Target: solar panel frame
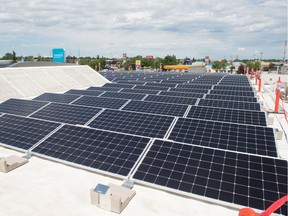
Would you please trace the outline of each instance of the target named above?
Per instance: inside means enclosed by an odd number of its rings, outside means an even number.
[[[68,125],[64,125],[41,143],[31,150],[32,155],[35,155],[57,161],[89,170],[122,178],[130,174],[144,150],[150,145],[151,140],[150,138],[113,132],[102,130]]]
[[[150,113],[165,115],[176,116],[183,116],[186,112],[189,106],[188,105],[176,104],[160,103],[156,102],[140,101],[131,101],[123,107],[122,110],[133,111],[137,112]]]
[[[246,91],[250,92],[254,90],[253,89],[251,86],[247,87],[239,86],[232,86],[234,85],[229,86],[225,85],[226,86],[222,85],[224,86],[219,85],[215,85],[214,88],[215,89],[219,90],[234,91]]]
[[[198,99],[197,98],[185,97],[167,96],[153,95],[149,95],[143,100],[145,101],[156,102],[169,103],[176,104],[180,104],[195,105]]]
[[[244,125],[225,122],[212,121],[208,120],[198,119],[179,118],[171,131],[168,139],[178,142],[186,143],[220,149],[261,155],[274,157],[278,157],[275,138],[273,129],[268,127],[249,125]]]
[[[107,83],[102,86],[104,87],[119,88],[132,88],[136,85],[134,84],[130,84],[127,82],[128,83],[123,84],[125,83]]]
[[[235,96],[214,94],[208,94],[204,97],[207,99],[222,100],[240,101],[247,102],[252,102],[256,103],[257,102],[257,98],[255,97],[247,97]]]
[[[99,91],[108,91],[117,92],[121,90],[123,88],[119,88],[105,87],[96,87],[92,86],[94,87],[90,87],[85,90],[89,90],[96,91],[94,90]]]
[[[258,103],[245,102],[237,101],[218,100],[209,99],[200,99],[199,103],[197,105],[201,106],[216,107],[220,107],[233,109],[248,110],[261,111],[260,104]]]
[[[166,91],[170,88],[168,87],[164,87],[156,86],[158,87],[154,86],[141,86],[137,85],[133,88],[136,89],[140,89],[153,90],[157,90],[161,91],[159,90]]]
[[[189,88],[182,88],[180,89],[176,88],[173,88],[169,89],[169,92],[179,92],[190,93],[188,92],[193,93],[208,93],[209,89],[203,89],[191,88],[193,89]]]
[[[94,97],[89,96],[84,96],[80,98],[72,103],[72,104],[79,105],[94,107],[105,108],[119,109],[121,107],[126,103],[129,101],[127,100],[115,98]]]
[[[75,124],[84,125],[102,110],[102,108],[90,107],[77,105],[54,103],[52,103],[47,106],[39,111],[34,113],[31,117],[34,118],[51,121],[56,122],[71,124]]]
[[[202,98],[204,95],[204,93],[192,93],[178,92],[166,91],[162,91],[158,94],[161,96],[169,96],[184,97]]]
[[[80,90],[72,89],[64,93],[65,94],[83,95],[84,97],[84,95],[88,96],[92,96],[96,97],[104,93],[106,91],[90,90]]]
[[[28,116],[34,112],[40,109],[48,104],[48,102],[36,101],[19,99],[15,99],[11,98],[11,99],[5,101],[1,103],[0,104],[0,112],[6,113],[9,114],[24,116]]]
[[[112,131],[141,136],[150,137],[164,138],[174,119],[175,118],[171,116],[167,116],[152,114],[133,112],[129,111],[105,109],[101,114],[96,117],[93,121],[88,124],[89,127],[100,129]]]
[[[146,94],[132,93],[115,92],[106,92],[101,95],[98,97],[114,98],[124,99],[133,100],[142,100],[145,96],[146,98]]]
[[[52,132],[60,126],[61,124],[53,122],[46,121],[19,116],[5,114],[0,117],[0,144],[7,147],[21,151],[25,151],[29,149],[35,145]]]
[[[188,118],[195,118],[207,120],[213,120],[218,121],[235,123],[251,125],[267,126],[266,116],[264,112],[259,111],[241,110],[230,109],[224,108],[214,107],[196,106],[192,106],[191,108],[185,117]]]
[[[255,93],[254,92],[244,91],[245,92],[239,91],[232,91],[222,90],[212,89],[214,90],[210,90],[210,94],[214,94],[227,95],[232,95],[246,97],[255,97]]]
[[[81,97],[80,95],[61,94],[51,93],[45,93],[41,95],[33,99],[33,100],[42,101],[52,102],[61,103],[67,103],[67,104],[72,102]]]
[[[124,88],[119,92],[127,93],[131,93],[146,94],[155,94],[155,95],[159,93],[161,91],[157,90],[156,91],[154,90],[138,89],[124,89]]]
[[[287,161],[274,158],[265,157],[232,152],[189,145],[157,139],[152,144],[132,174],[132,179],[136,182],[187,196],[218,203],[230,207],[243,208],[243,206],[264,210],[269,207],[272,203],[284,196],[287,192]],[[287,203],[277,212],[287,216]]]

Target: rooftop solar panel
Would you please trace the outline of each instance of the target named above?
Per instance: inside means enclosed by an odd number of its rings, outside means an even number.
[[[123,89],[119,92],[132,93],[147,94],[158,94],[159,92],[159,90],[154,90],[138,89]]]
[[[41,95],[33,99],[33,100],[44,101],[54,102],[63,103],[70,103],[77,99],[77,98],[81,97],[80,95],[76,95],[62,94],[49,93],[45,93]]]
[[[258,103],[245,102],[233,101],[220,100],[204,99],[200,99],[199,103],[197,104],[200,106],[216,107],[229,108],[234,109],[251,110],[260,111],[260,104]]]
[[[11,114],[19,115],[23,116],[27,116],[32,113],[36,111],[42,107],[48,104],[47,102],[34,101],[28,100],[14,99],[10,99],[6,101],[5,101],[0,104],[0,112]]]
[[[169,89],[169,87],[154,86],[140,86],[138,85],[134,87],[134,89],[138,89],[153,90],[160,90],[158,91],[162,90],[165,91]]]
[[[33,114],[31,117],[35,118],[48,120],[57,122],[73,124],[78,124],[83,125],[86,123],[93,117],[102,109],[100,108],[89,107],[74,105],[60,104],[54,103],[52,103],[47,106],[39,111]]]
[[[141,137],[110,132],[99,130],[66,125],[58,130],[34,149],[33,148],[32,153],[36,153],[64,161],[88,167],[106,172],[123,176],[127,176],[143,151],[151,140],[147,138]]]
[[[138,135],[150,137],[164,138],[165,135],[170,127],[170,126],[174,119],[174,117],[157,115],[152,114],[138,113],[125,111],[111,110],[106,110],[100,114],[97,118],[90,123],[89,126],[94,128],[103,129],[111,131],[115,131],[125,133]]]
[[[194,93],[208,93],[209,89],[204,89],[188,88],[172,88],[168,90],[170,91],[168,92],[179,92]]]
[[[201,85],[179,85],[175,88],[178,89],[203,89],[207,90],[211,89],[213,85],[203,85],[199,84]]]
[[[255,97],[255,93],[254,92],[246,91],[235,91],[219,90],[210,90],[210,94],[228,95],[247,97]]]
[[[39,120],[37,120],[25,117],[20,117],[6,114],[0,117],[0,143],[24,150],[28,150],[30,148],[58,127],[60,126],[60,124]]]
[[[95,97],[100,95],[104,93],[104,91],[100,91],[100,88],[99,91],[93,90],[77,90],[73,89],[68,91],[64,94],[71,94],[80,95],[95,96]]]
[[[84,96],[77,100],[78,101],[73,102],[73,104],[80,105],[96,107],[107,108],[118,109],[124,105],[128,100],[112,98],[106,98],[96,97]]]
[[[250,92],[253,91],[252,87],[248,86],[250,87],[243,86],[245,87],[241,86],[236,86],[230,85],[232,86],[222,85],[223,86],[219,85],[218,86],[214,86],[214,89],[220,90],[233,91],[246,91]]]
[[[146,95],[147,94],[132,93],[116,92],[105,92],[105,93],[100,96],[100,97],[117,98],[128,99],[135,100],[139,100],[143,99]]]
[[[164,103],[182,104],[194,105],[196,103],[197,99],[197,98],[180,97],[172,96],[166,96],[152,95],[148,95],[145,99],[145,101],[163,102]]]
[[[188,107],[188,105],[173,104],[163,103],[152,102],[138,101],[131,101],[122,109],[124,110],[140,112],[147,113],[151,113],[167,115],[176,116],[183,116],[185,113]]]
[[[126,83],[107,83],[104,85],[102,86],[104,87],[108,87],[112,88],[110,87],[115,88],[133,88],[134,86],[134,84],[129,84],[128,82]]]
[[[257,102],[257,99],[254,97],[246,97],[236,96],[226,95],[208,94],[204,97],[207,99],[222,100],[236,101],[253,102]]]
[[[180,142],[222,149],[240,152],[277,157],[277,152],[273,129],[267,127],[247,125],[233,124],[225,122],[207,121],[207,120],[179,118],[176,123],[170,134],[169,139]]]
[[[199,198],[204,198],[208,201],[220,202],[231,207],[232,203],[238,206],[246,206],[262,210],[266,209],[274,202],[287,194],[287,169],[288,171],[287,161],[273,158],[250,155],[200,147],[198,146],[182,144],[167,141],[155,140],[151,147],[133,176],[133,179],[139,180],[152,186],[159,186],[163,189],[181,192]],[[287,216],[287,203],[276,212]]]
[[[188,93],[182,92],[178,92],[166,91],[162,91],[158,94],[161,96],[169,96],[184,97],[200,98],[202,98],[204,95],[204,93],[192,93],[186,92]]]
[[[194,118],[219,121],[236,123],[253,125],[257,125],[266,126],[266,117],[264,112],[245,110],[238,110],[221,108],[215,107],[193,106],[192,106],[187,115],[187,118]]]
[[[119,88],[105,87],[90,87],[86,90],[90,90],[95,91],[95,90],[98,91],[106,91],[111,92],[109,91],[113,92],[117,92],[121,90],[123,88]]]
[[[162,83],[164,82],[158,83],[152,83],[150,82],[149,84],[149,82],[144,85],[146,86],[151,86],[155,87],[153,86],[158,87],[168,87],[173,88],[177,86],[177,84],[169,83]]]

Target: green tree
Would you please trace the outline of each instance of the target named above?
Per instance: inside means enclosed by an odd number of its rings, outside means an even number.
[[[164,57],[163,62],[164,65],[176,65],[177,64],[177,60],[175,55],[169,56],[171,55],[168,55]]]
[[[2,58],[2,60],[13,60],[13,53],[6,53]]]
[[[225,69],[225,68],[228,64],[226,60],[222,60],[224,61],[217,61],[213,62],[212,68],[217,70],[221,70]]]

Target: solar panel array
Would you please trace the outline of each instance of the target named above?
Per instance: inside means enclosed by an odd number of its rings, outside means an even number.
[[[37,155],[106,174],[132,178],[137,182],[190,196],[202,197],[220,202],[252,207],[263,210],[287,192],[287,162],[278,158],[273,129],[266,126],[266,115],[262,111],[247,77],[238,75],[220,74],[154,73],[148,72],[105,72],[101,74],[113,82],[100,87],[91,87],[86,90],[70,90],[63,94],[46,93],[31,100],[10,99],[0,104],[0,135],[0,144],[24,151],[28,150]],[[287,205],[278,210],[278,213],[287,214]]]

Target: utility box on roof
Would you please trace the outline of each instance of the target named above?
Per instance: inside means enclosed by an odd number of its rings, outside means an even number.
[[[95,205],[99,207],[108,211],[111,211],[120,214],[125,208],[133,197],[135,196],[136,192],[133,190],[119,186],[112,184],[107,185],[99,184],[98,184],[95,189],[91,189],[90,192],[91,200],[91,204]]]

